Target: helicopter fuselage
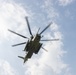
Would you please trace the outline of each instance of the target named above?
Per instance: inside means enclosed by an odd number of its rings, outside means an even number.
[[[39,34],[35,34],[37,35],[30,40],[29,39],[25,47],[24,51],[25,51],[29,52],[30,50],[34,53],[37,54],[42,45],[42,43],[40,43],[41,36]]]
[[[23,59],[24,60],[24,64],[28,59],[29,58],[31,58],[33,54],[33,53],[38,54],[38,53],[41,47],[42,48],[45,50],[42,46],[42,43],[40,43],[41,39],[41,35],[52,23],[52,22],[47,26],[39,33],[38,34],[40,27],[38,30],[37,34],[35,36],[33,35],[28,21],[28,17],[25,17],[27,24],[29,32],[31,36],[30,39],[27,37],[21,34],[15,32],[9,29],[7,30],[21,37],[28,39],[28,41],[27,42],[23,42],[18,44],[12,45],[13,47],[16,46],[26,44],[25,48],[24,49],[24,50],[26,53],[25,57],[19,56],[18,57]],[[44,41],[45,41],[45,40],[44,39]]]

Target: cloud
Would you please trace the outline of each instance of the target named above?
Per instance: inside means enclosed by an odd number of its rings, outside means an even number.
[[[63,35],[59,30],[59,25],[57,23],[53,22],[53,25],[52,23],[50,30],[52,31],[47,33],[48,34],[44,34],[48,36],[45,37],[50,39],[51,38],[59,38],[60,40],[59,41],[47,42],[43,45],[44,48],[48,50],[48,52],[46,52],[41,49],[39,53],[37,54],[39,55],[35,55],[35,53],[32,58],[27,61],[25,67],[27,67],[27,70],[25,71],[25,75],[65,75],[70,74],[69,70],[68,69],[70,68],[68,66],[63,59],[64,54],[68,53],[63,49],[64,44],[63,43]],[[47,17],[51,19],[52,20],[56,20],[57,18],[58,16],[59,18],[59,14],[55,8],[56,7],[52,7],[54,6],[52,2],[52,0],[45,0],[42,6],[41,6],[44,12],[47,13]],[[68,73],[67,71],[68,70]]]
[[[54,7],[54,5],[53,0],[45,0],[42,6],[41,6],[46,13],[48,18],[52,20],[54,20],[59,17],[59,13],[58,12]]]
[[[50,42],[46,42],[44,46],[44,48],[48,50],[48,52],[40,51],[43,53],[39,53],[38,57],[39,55],[39,59],[36,55],[36,59],[35,57],[29,60],[28,63],[26,63],[28,67],[27,68],[27,72],[26,70],[25,74],[32,75],[47,75],[45,74],[49,75],[52,74],[53,75],[62,74],[63,69],[66,74],[67,67],[67,63],[66,65],[63,60],[62,59],[62,58],[64,54],[65,53],[67,53],[62,49],[63,45],[63,44],[61,40],[58,41]],[[53,30],[53,36],[54,34],[53,38],[58,38],[62,39],[62,35],[59,31],[58,29],[58,25],[54,23],[52,27],[51,28],[52,32]],[[52,37],[49,32],[48,34],[50,39]]]
[[[59,41],[51,42],[47,42],[45,43],[44,48],[45,48],[49,51],[48,52],[44,52],[41,48],[41,50],[38,55],[33,55],[33,57],[28,61],[27,62],[25,65],[26,68],[25,75],[47,75],[45,74],[50,75],[55,75],[62,74],[62,72],[63,70],[65,74],[66,70],[67,70],[67,64],[65,64],[62,58],[65,53],[66,53],[63,49],[62,34],[59,30],[59,29],[58,25],[54,22],[54,23],[51,28],[51,30],[53,33],[48,32],[47,34],[48,34],[47,38],[60,38],[60,40]],[[1,15],[0,20],[1,20],[0,23],[0,39],[4,40],[2,39],[5,39],[3,38],[8,39],[9,36],[9,38],[13,38],[15,37],[10,35],[12,34],[8,33],[7,29],[10,28],[8,29],[16,30],[18,32],[22,32],[23,34],[26,33],[24,34],[28,35],[26,31],[25,33],[24,30],[26,29],[25,25],[26,27],[26,23],[24,19],[24,16],[28,15],[26,11],[22,6],[15,3],[14,3],[2,2],[4,3],[0,3],[1,8],[0,9],[0,17]],[[56,17],[59,17],[59,14],[53,6],[54,5],[49,6],[51,5],[47,3],[51,3],[51,0],[46,0],[46,2],[44,1],[43,7],[42,7],[45,12],[47,13],[47,17],[49,17],[51,19],[56,19]],[[11,68],[8,62],[6,62],[2,63],[4,62],[0,63],[0,65],[2,69],[0,70],[2,74],[7,73],[4,75],[15,75],[14,71],[12,70],[11,69]],[[7,70],[5,69],[7,66]],[[17,42],[17,39],[16,40]]]
[[[21,4],[17,4],[17,3],[10,1],[9,3],[8,0],[7,1],[3,0],[5,1],[0,1],[0,46],[1,50],[0,50],[2,57],[0,57],[1,58],[4,56],[4,58],[10,61],[13,59],[8,59],[7,57],[9,57],[10,58],[11,56],[8,56],[8,51],[9,53],[10,54],[17,53],[19,52],[14,52],[13,50],[9,50],[10,48],[10,46],[8,44],[12,45],[11,44],[11,42],[15,42],[14,43],[18,41],[16,40],[21,41],[21,39],[23,40],[23,38],[17,38],[19,37],[9,32],[8,33],[8,29],[10,29],[17,32],[22,34],[27,35],[27,30],[26,32],[27,28],[26,22],[25,17],[26,16],[30,16],[29,13],[30,12],[26,10]],[[18,75],[14,73],[16,71],[13,71],[12,67],[10,65],[7,61],[2,61],[1,59],[0,63],[0,75]],[[5,51],[6,49],[7,51],[7,52]],[[13,58],[14,56],[15,55],[12,56]],[[14,62],[13,66],[15,64]],[[8,45],[7,47],[5,46]],[[17,68],[16,66],[15,68]],[[12,49],[12,46],[11,48]],[[16,58],[15,59],[16,61]]]
[[[1,60],[0,61],[0,75],[18,75],[16,72],[7,61]]]
[[[18,32],[21,32],[26,29],[26,22],[24,18],[24,17],[29,15],[29,12],[28,15],[26,11],[23,7],[23,6],[18,4],[11,1],[12,2],[3,1],[5,2],[0,2],[0,38],[1,40],[11,38],[9,37],[13,38],[14,36],[11,37],[11,35],[8,31],[8,29],[10,29],[14,30]],[[25,32],[25,34],[26,34],[26,33]]]
[[[72,3],[74,0],[57,0],[59,1],[59,5],[64,6],[66,6]]]

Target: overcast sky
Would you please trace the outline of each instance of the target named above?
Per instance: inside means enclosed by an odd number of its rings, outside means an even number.
[[[76,36],[76,7],[76,1],[74,0],[0,0],[0,75],[76,75],[76,59],[75,61],[76,53],[76,44],[75,40]],[[57,38],[61,39],[59,41],[47,42],[41,42],[43,43],[43,47],[47,49],[49,51],[47,52],[41,49],[38,55],[33,54],[32,58],[28,60],[25,64],[23,64],[23,60],[18,58],[18,55],[23,56],[25,56],[26,53],[22,51],[24,49],[25,45],[20,46],[16,47],[13,48],[11,45],[22,42],[27,41],[27,39],[25,39],[16,35],[12,33],[8,32],[8,29],[10,29],[26,36],[30,37],[29,33],[25,19],[25,16],[28,16],[29,21],[30,25],[33,35],[35,35],[37,31],[38,28],[41,27],[40,30],[40,31],[46,27],[50,22],[53,22],[53,24],[43,33],[44,37],[44,39],[50,39]]]

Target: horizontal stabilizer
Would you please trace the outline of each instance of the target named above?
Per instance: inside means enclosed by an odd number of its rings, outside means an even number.
[[[20,56],[18,56],[19,58],[24,59],[24,57]]]

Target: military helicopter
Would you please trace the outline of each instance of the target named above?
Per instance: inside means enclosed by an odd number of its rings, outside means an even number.
[[[40,39],[44,36],[40,35],[48,28],[49,28],[52,23],[52,22],[47,26],[39,33],[38,33],[40,29],[40,27],[38,30],[35,36],[33,35],[29,24],[28,17],[25,17],[27,24],[29,32],[31,36],[30,38],[27,37],[13,31],[9,29],[7,30],[17,35],[26,39],[28,39],[28,41],[27,42],[23,42],[18,44],[12,45],[13,47],[21,45],[26,44],[26,45],[23,51],[26,51],[26,53],[25,57],[19,56],[18,57],[23,59],[24,61],[24,63],[30,58],[32,57],[33,53],[38,54],[38,53],[40,49],[41,48],[45,50],[46,52],[47,50],[41,46],[43,45],[41,44],[44,44],[39,41],[56,41],[60,39],[50,39],[42,40]]]

